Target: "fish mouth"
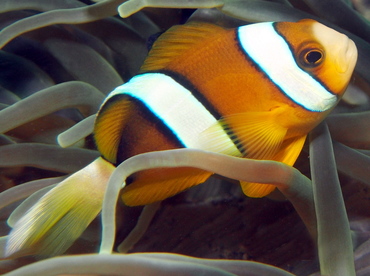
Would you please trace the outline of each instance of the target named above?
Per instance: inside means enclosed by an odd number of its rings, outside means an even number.
[[[345,55],[347,60],[349,61],[355,58],[357,61],[357,48],[355,44],[352,40],[348,38],[347,45],[347,47]]]
[[[357,49],[355,44],[350,38],[346,37],[345,36],[345,40],[344,44],[343,49],[339,55],[338,56],[336,64],[336,67],[339,73],[345,73],[351,70],[351,72],[357,60]]]

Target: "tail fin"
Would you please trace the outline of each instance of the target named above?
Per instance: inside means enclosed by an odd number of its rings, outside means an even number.
[[[82,233],[101,210],[105,191],[109,178],[115,167],[110,163],[100,157],[81,170],[75,173],[60,183],[54,188],[44,195],[33,207],[29,209],[25,215],[16,222],[8,237],[6,248],[5,256],[42,255],[52,256],[60,254],[67,250]]]

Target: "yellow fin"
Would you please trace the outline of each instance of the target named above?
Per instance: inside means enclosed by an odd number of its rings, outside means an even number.
[[[82,233],[90,223],[98,214],[102,207],[102,202],[108,180],[115,167],[111,164],[100,157],[83,169],[75,173],[60,183],[43,196],[27,213],[16,222],[8,237],[5,254],[8,256],[40,255],[51,256],[60,254],[67,250],[72,244]]]
[[[281,148],[274,158],[273,160],[279,161],[291,166],[293,166],[299,155],[304,145],[307,135],[302,135],[304,136],[294,137],[296,138],[287,139],[283,144]]]
[[[274,185],[268,184],[253,183],[245,182],[241,181],[240,184],[243,192],[246,196],[254,198],[260,198],[266,196],[272,192],[276,188]]]
[[[206,150],[223,153],[231,155],[238,155],[230,148],[230,144],[225,139],[221,139],[222,132],[226,132],[230,138],[245,157],[253,159],[269,159],[276,154],[282,143],[286,134],[287,130],[275,122],[275,112],[271,111],[272,112],[251,112],[235,114],[224,117],[219,121],[219,125],[215,125],[208,129],[201,135],[201,139],[207,142]]]
[[[205,182],[213,173],[198,169],[190,168],[166,168],[164,169],[153,169],[142,172],[138,175],[138,179],[123,189],[122,194],[122,200],[126,205],[131,206],[145,205],[168,198],[198,184]]]
[[[99,112],[95,120],[94,135],[95,142],[100,153],[108,160],[112,163],[116,163],[117,153],[124,126],[129,118],[130,113],[132,105],[130,100],[122,96],[118,95],[109,99],[104,105]]]
[[[280,149],[271,160],[282,162],[291,166],[294,164],[303,147],[306,137],[306,135],[298,137],[285,140]],[[240,183],[244,194],[250,197],[260,198],[265,196],[272,192],[275,188],[275,186],[270,184],[250,183],[241,181]]]
[[[149,71],[158,70],[162,69],[175,58],[181,55],[186,51],[193,47],[196,44],[203,40],[208,39],[224,29],[222,27],[211,24],[199,22],[191,22],[186,24],[174,26],[161,35],[154,44],[148,56],[140,70],[141,73]]]

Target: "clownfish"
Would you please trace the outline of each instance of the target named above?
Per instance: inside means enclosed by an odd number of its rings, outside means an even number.
[[[230,29],[206,23],[193,22],[171,28],[159,37],[153,46],[139,73],[126,83],[118,87],[107,96],[96,117],[94,135],[96,145],[102,156],[86,167],[69,177],[47,193],[16,223],[8,238],[6,249],[7,257],[23,250],[35,254],[55,255],[64,252],[84,230],[100,211],[107,182],[115,167],[130,157],[146,152],[182,148],[202,149],[244,158],[274,160],[293,165],[302,148],[308,133],[327,116],[339,101],[349,82],[357,60],[357,50],[354,42],[344,35],[313,20],[306,19],[295,23],[287,22],[270,22],[253,24]],[[143,205],[165,199],[208,179],[213,173],[193,168],[166,168],[141,171],[131,176],[127,186],[122,191],[122,201],[129,206]],[[242,191],[249,197],[264,197],[275,189],[274,185],[241,182]]]
[[[296,23],[282,22],[253,24],[230,29],[203,23],[192,23],[171,28],[156,41],[138,75],[109,94],[98,113],[94,131],[96,144],[103,157],[113,164],[118,164],[130,157],[143,152],[178,148],[182,147],[200,149],[241,157],[256,159],[274,160],[293,165],[301,151],[307,135],[317,124],[323,120],[338,102],[347,87],[357,59],[357,52],[354,42],[347,37],[313,20],[302,20]],[[129,185],[122,190],[123,203],[131,206],[148,204],[171,196],[185,189],[205,181],[213,173],[191,168],[170,168],[145,171],[134,175]],[[241,182],[242,191],[249,197],[263,197],[273,191],[276,186],[263,184]]]

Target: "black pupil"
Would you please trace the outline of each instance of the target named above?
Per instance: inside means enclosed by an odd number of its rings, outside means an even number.
[[[311,51],[307,53],[306,58],[307,62],[311,64],[315,64],[316,63],[322,58],[322,54],[318,51]]]

